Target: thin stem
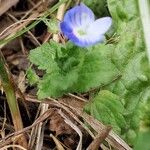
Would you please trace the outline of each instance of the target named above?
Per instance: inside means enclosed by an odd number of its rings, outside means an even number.
[[[65,9],[66,4],[64,3],[63,3],[58,7],[57,14],[56,18],[61,21],[62,20],[64,15]],[[58,34],[54,34],[53,36],[53,40],[56,42],[59,42],[59,35]],[[60,0],[60,1],[61,1],[62,0]]]
[[[142,22],[144,35],[146,47],[149,61],[150,64],[150,4],[149,0],[138,0],[138,4],[140,12],[141,20]]]
[[[81,2],[81,0],[76,0],[76,5],[79,5]]]

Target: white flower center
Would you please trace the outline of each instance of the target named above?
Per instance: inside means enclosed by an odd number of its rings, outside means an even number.
[[[86,30],[80,29],[78,30],[77,31],[80,36],[86,35]]]
[[[75,32],[74,31],[75,35],[77,35],[79,37],[84,37],[89,33],[87,32],[88,30],[89,25],[85,25],[80,27],[79,27],[74,30]]]

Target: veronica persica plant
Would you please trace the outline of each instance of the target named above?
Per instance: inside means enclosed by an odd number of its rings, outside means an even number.
[[[94,14],[91,9],[88,8],[85,4],[81,3],[80,4],[67,11],[62,22],[60,24],[60,28],[62,33],[71,41],[76,45],[80,46],[81,47],[87,47],[95,44],[99,42],[103,42],[105,38],[104,34],[107,32],[110,27],[112,23],[112,19],[109,17],[105,17],[95,20],[95,18]]]

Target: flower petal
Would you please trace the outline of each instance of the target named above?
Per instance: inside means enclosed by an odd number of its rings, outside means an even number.
[[[81,36],[75,32],[74,33],[74,29],[67,24],[66,22],[62,22],[61,24],[60,22],[60,26],[61,30],[66,37],[76,45],[77,45],[81,47],[86,47],[91,46],[99,42],[100,42],[104,41],[104,37],[105,39],[104,35],[97,34],[97,32],[90,32],[85,35],[86,36]]]
[[[70,28],[70,25],[66,22],[61,22],[60,24],[60,28],[64,35],[68,38],[68,35],[73,32],[71,31],[73,30],[71,26]]]
[[[60,26],[61,30],[66,37],[76,45],[80,46],[81,47],[85,47],[90,46],[103,41],[105,37],[104,36],[105,32],[109,29],[112,23],[112,19],[109,17],[105,17],[94,21],[94,15],[92,11],[85,5],[82,2],[80,5],[76,6],[68,11],[67,12],[64,17],[64,19],[60,24]]]
[[[95,35],[97,36],[93,35],[89,34],[91,35],[87,35],[84,37],[80,37],[82,36],[78,37],[74,34],[72,33],[69,37],[70,41],[71,41],[76,45],[80,46],[81,47],[86,47],[94,45],[99,42],[103,42],[105,38],[104,35],[97,35],[99,36]]]
[[[76,27],[83,26],[88,24],[92,22],[94,22],[95,17],[94,16],[93,12],[88,7],[82,3],[79,5],[74,7],[66,12],[65,17],[64,15],[64,19],[63,21],[67,22],[71,26],[75,28]]]
[[[88,31],[89,35],[90,33],[93,34],[98,35],[105,34],[111,26],[112,22],[112,19],[109,17],[104,17],[99,19],[98,19],[89,26]]]

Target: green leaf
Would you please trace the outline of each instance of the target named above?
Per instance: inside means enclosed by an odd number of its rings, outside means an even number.
[[[111,61],[109,54],[111,53],[111,46],[103,45],[97,45],[94,49],[94,47],[86,53],[84,60],[80,69],[79,70],[79,74],[78,81],[75,85],[75,88],[77,92],[84,92],[89,90],[93,88],[99,87],[109,83],[119,75],[119,72]]]
[[[61,96],[69,91],[69,89],[74,83],[75,82],[76,82],[78,75],[76,71],[77,70],[73,70],[73,71],[68,72],[70,73],[63,74],[59,72],[51,73],[53,74],[48,74],[44,75],[43,79],[39,82],[38,87],[39,91],[38,89],[38,95],[39,99],[42,99],[48,97],[57,97]]]
[[[138,16],[138,14],[136,2],[135,0],[124,0],[120,1],[112,0],[107,0],[108,6],[111,14],[113,18],[116,22],[125,21],[129,21],[133,19]]]
[[[148,72],[144,72],[143,67],[143,62],[146,61],[147,61],[147,64],[145,64],[145,68],[146,67],[148,66],[148,62],[144,52],[140,52],[142,53],[139,53],[132,58],[132,60],[130,60],[125,69],[124,72],[122,79],[126,88],[134,93],[138,93],[140,91],[146,86],[148,85],[148,81],[149,79],[146,73]],[[140,87],[137,89],[133,89],[133,87]]]
[[[139,131],[138,136],[136,140],[135,147],[134,149],[137,150],[143,149],[146,150],[150,150],[150,141],[149,143],[150,135],[150,108],[149,110],[150,106],[150,87],[149,87],[143,92],[142,97],[142,99],[140,103],[140,119],[141,117],[140,124],[140,133]]]
[[[143,92],[142,99],[141,97],[142,101],[140,103],[140,116],[141,120],[140,125],[140,130],[145,130],[143,131],[148,130],[150,131],[150,108],[149,110],[150,106],[150,87],[149,87]]]
[[[62,45],[52,41],[50,43],[46,43],[35,49],[30,52],[29,58],[33,64],[34,63],[37,67],[38,65],[38,69],[45,70],[46,70],[46,73],[43,73],[43,77],[40,77],[40,79],[38,83],[38,97],[41,99],[48,97],[57,97],[61,96],[66,93],[71,91],[72,87],[77,80],[78,78],[78,72],[81,63],[84,58],[85,50],[79,48],[70,44],[70,43],[67,44],[67,48]]]
[[[54,71],[54,70],[58,70],[59,69],[56,62],[54,60],[56,56],[56,50],[59,51],[62,47],[51,41],[50,43],[46,43],[30,51],[30,53],[29,58],[31,62],[37,66],[38,66],[38,69],[45,70],[46,70],[47,73],[50,73]]]
[[[149,143],[150,137],[150,131],[140,131],[138,135],[138,137],[135,145],[134,150],[150,150],[150,141]]]
[[[113,129],[118,132],[121,133],[121,130],[126,127],[126,123],[125,119],[123,115],[125,110],[120,98],[116,95],[110,92],[110,91],[103,90],[98,93],[98,94],[94,99],[85,106],[85,111],[89,113],[97,119],[101,121],[106,124],[112,125]]]
[[[109,13],[108,12],[107,5],[107,1],[105,0],[99,0],[101,1],[97,0],[91,0],[93,1],[89,0],[83,0],[84,3],[91,9],[92,9],[92,10],[97,17],[107,16]]]
[[[50,43],[46,43],[35,49],[30,52],[29,59],[39,68],[37,69],[46,70],[46,73],[40,79],[38,83],[38,95],[40,99],[45,98],[49,96],[53,97],[57,97],[61,96],[66,93],[71,92],[84,92],[97,87],[107,84],[113,80],[119,73],[111,61],[110,57],[111,51],[111,46],[102,45],[98,45],[94,47],[87,49],[82,48],[75,46],[70,43],[66,43],[66,47],[51,41]],[[100,50],[103,49],[103,51]]]
[[[33,69],[29,68],[27,71],[27,78],[31,85],[38,83],[39,79],[39,78]]]
[[[145,90],[149,87],[150,75],[150,70],[147,57],[146,57],[141,25],[136,1],[134,0],[124,0],[120,1],[112,0],[107,0],[109,9],[115,24],[116,30],[116,37],[118,43],[114,44],[114,48],[111,57],[113,63],[116,67],[121,73],[122,77],[111,84],[108,85],[106,89],[114,93],[123,99],[125,106],[125,119],[127,123],[127,128],[121,134],[125,137],[129,144],[133,145],[133,141],[135,141],[135,137],[139,128],[140,118],[140,103],[143,99],[142,96],[145,92]],[[133,136],[131,136],[131,133],[134,133]]]

